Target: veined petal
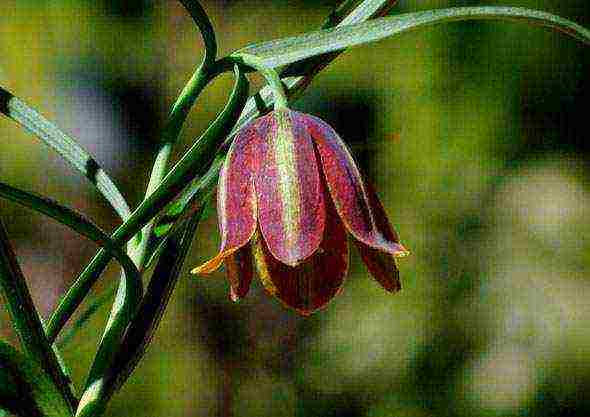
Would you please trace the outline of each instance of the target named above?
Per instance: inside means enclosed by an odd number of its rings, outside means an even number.
[[[396,264],[394,255],[373,248],[359,241],[354,240],[362,259],[371,274],[381,285],[385,289],[390,292],[394,293],[401,290],[401,284],[399,272]]]
[[[338,212],[349,232],[358,240],[371,247],[391,254],[395,256],[404,256],[409,253],[400,245],[398,236],[391,227],[376,195],[365,186],[359,171],[346,145],[329,125],[317,117],[309,116],[304,119],[320,155],[323,171],[328,184],[329,191]]]
[[[398,292],[401,288],[401,283],[398,269],[395,260],[396,257],[406,256],[409,252],[399,243],[399,237],[389,222],[385,211],[372,186],[368,182],[365,185],[369,202],[373,211],[378,229],[381,231],[387,240],[396,244],[399,248],[398,252],[392,254],[370,246],[359,240],[355,240],[355,243],[358,248],[362,258],[372,276],[379,282],[384,289],[393,293]]]
[[[333,209],[326,215],[326,225],[323,240],[317,252],[296,267],[292,267],[277,261],[269,251],[265,241],[257,235],[253,241],[253,250],[256,269],[267,291],[278,298],[282,303],[304,315],[310,314],[323,307],[340,292],[345,277],[348,269],[348,246],[345,228]]]
[[[254,167],[256,155],[256,142],[261,139],[257,125],[258,120],[240,130],[229,150],[225,161],[221,169],[217,193],[217,205],[218,221],[221,238],[221,247],[218,255],[209,261],[194,269],[192,273],[210,273],[219,268],[225,258],[246,244],[252,237],[256,229],[256,200],[254,188]]]
[[[318,249],[323,236],[325,221],[325,208],[323,192],[321,185],[316,156],[312,142],[300,113],[286,110],[273,112],[273,123],[269,128],[266,141],[266,150],[259,153],[266,155],[256,176],[255,183],[257,197],[258,219],[262,235],[271,254],[279,261],[290,266],[295,266],[310,256]]]
[[[228,280],[230,283],[230,296],[233,302],[238,301],[246,295],[249,290],[253,275],[253,263],[251,246],[250,242],[225,258],[225,267]]]

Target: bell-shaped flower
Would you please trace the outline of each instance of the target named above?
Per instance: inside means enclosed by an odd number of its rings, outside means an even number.
[[[231,298],[235,301],[245,296],[249,289],[255,269],[267,290],[288,306],[303,314],[309,314],[324,306],[340,291],[348,269],[348,252],[347,233],[351,234],[364,262],[375,279],[388,291],[395,292],[401,289],[399,273],[394,259],[408,254],[388,220],[385,212],[374,191],[364,183],[357,167],[345,144],[328,124],[316,117],[287,109],[279,109],[259,118],[240,130],[231,146],[219,178],[217,207],[221,240],[220,254],[192,271],[201,274],[211,273],[224,263],[231,288]]]

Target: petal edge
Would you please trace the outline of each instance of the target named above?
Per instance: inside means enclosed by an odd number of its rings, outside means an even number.
[[[387,220],[386,214],[373,190],[365,184],[351,154],[346,145],[331,126],[315,116],[309,116],[305,120],[320,155],[322,167],[329,191],[338,213],[350,233],[358,240],[375,249],[387,252],[398,257],[405,256],[409,253],[399,242],[399,238]]]

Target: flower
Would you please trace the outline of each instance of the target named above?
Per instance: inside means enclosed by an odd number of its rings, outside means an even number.
[[[389,222],[383,208],[374,191],[364,183],[351,155],[344,143],[328,124],[316,117],[287,109],[278,109],[248,124],[236,136],[220,173],[217,204],[221,240],[220,254],[192,271],[201,274],[212,273],[224,262],[231,289],[231,298],[236,301],[245,296],[249,289],[255,268],[266,290],[290,307],[306,315],[326,305],[341,289],[348,267],[348,251],[347,232],[351,234],[369,271],[387,291],[396,292],[401,288],[398,270],[394,259],[408,254]]]

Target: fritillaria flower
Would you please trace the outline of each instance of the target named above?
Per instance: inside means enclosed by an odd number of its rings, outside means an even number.
[[[288,306],[303,314],[309,314],[326,305],[341,289],[348,267],[348,251],[347,232],[352,236],[364,262],[375,279],[388,291],[397,292],[401,287],[395,259],[408,254],[389,222],[383,208],[374,191],[364,183],[347,147],[332,128],[319,118],[287,109],[279,109],[250,123],[237,134],[220,173],[217,204],[221,241],[220,254],[192,271],[201,274],[211,273],[224,263],[231,288],[231,298],[235,301],[245,296],[249,289],[255,268],[266,290]]]

